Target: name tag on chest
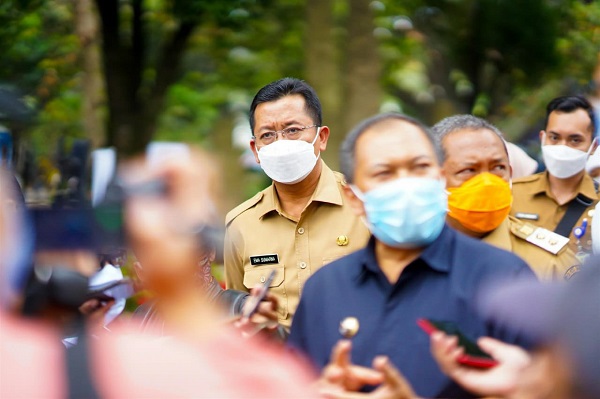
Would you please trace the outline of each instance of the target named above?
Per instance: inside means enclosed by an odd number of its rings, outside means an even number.
[[[279,263],[279,259],[278,254],[266,254],[264,255],[260,255],[250,256],[250,262],[252,266],[256,266],[273,264],[277,264]]]

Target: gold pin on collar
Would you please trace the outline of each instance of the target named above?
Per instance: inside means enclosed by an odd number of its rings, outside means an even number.
[[[349,241],[349,238],[345,235],[339,235],[336,240],[336,244],[339,246],[344,246],[348,245]]]

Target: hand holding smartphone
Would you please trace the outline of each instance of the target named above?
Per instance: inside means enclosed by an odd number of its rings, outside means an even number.
[[[458,346],[464,348],[464,352],[457,360],[460,364],[472,367],[486,369],[496,366],[498,362],[485,352],[474,342],[468,338],[451,322],[437,321],[426,319],[418,319],[417,323],[426,333],[430,335],[437,331],[441,331],[448,335],[454,336],[458,336]]]
[[[258,288],[258,293],[255,295],[250,295],[247,300],[243,308],[242,313],[242,319],[248,319],[257,312],[258,308],[260,304],[265,298],[268,292],[270,286],[275,276],[276,272],[275,270],[271,270],[263,285]]]

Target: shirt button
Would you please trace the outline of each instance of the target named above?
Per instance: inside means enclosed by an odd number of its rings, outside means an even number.
[[[306,262],[300,262],[300,264],[299,265],[301,269],[305,269],[307,266]]]
[[[260,277],[260,282],[263,283],[266,281],[266,278],[263,276]]]
[[[305,231],[305,229],[301,227],[297,230],[299,234],[303,234]]]

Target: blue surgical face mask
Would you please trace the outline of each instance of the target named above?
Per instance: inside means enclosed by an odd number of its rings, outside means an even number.
[[[398,248],[417,248],[425,246],[433,242],[439,235],[444,227],[447,209],[447,197],[444,180],[426,178],[401,178],[372,189],[366,193],[361,193],[355,186],[351,187],[357,197],[363,201],[367,216],[368,226],[373,235],[380,241],[390,246]]]

